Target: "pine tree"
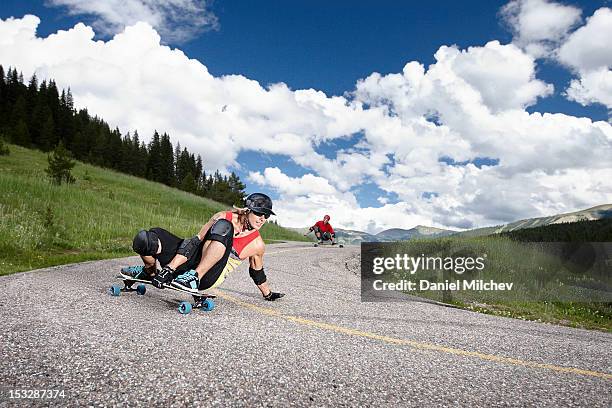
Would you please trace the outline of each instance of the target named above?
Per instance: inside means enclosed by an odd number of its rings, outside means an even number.
[[[133,175],[144,178],[146,174],[147,164],[148,155],[146,147],[143,142],[140,141],[137,129],[136,131],[135,129],[133,139],[133,147],[132,160],[130,165],[133,170]]]
[[[6,91],[5,72],[3,67],[0,63],[0,131],[6,122],[7,110],[8,109],[6,101]]]
[[[174,159],[174,155],[173,148],[168,135],[164,133],[161,138],[160,146],[161,145],[160,159],[161,177],[159,181],[169,186],[176,186],[176,181],[174,169],[175,168]]]
[[[26,95],[26,102],[27,124],[33,135],[32,129],[33,131],[32,121],[34,110],[36,106],[36,103],[38,95],[38,81],[36,75],[37,74],[33,74],[29,82]],[[31,139],[35,140],[34,138]]]
[[[8,146],[6,146],[3,134],[0,134],[0,156],[7,155],[11,154],[10,153]]]
[[[141,142],[139,150],[139,156],[138,154],[139,159],[138,162],[139,176],[145,178],[147,169],[147,164],[149,160],[149,154],[146,146],[144,142]]]
[[[149,144],[148,149],[148,158],[147,163],[146,178],[153,181],[161,182],[161,146],[160,137],[157,131],[155,131],[152,140]]]
[[[88,138],[86,137],[87,129],[89,125],[89,121],[85,110],[81,110],[76,112],[73,120],[75,130],[75,134],[73,140],[72,146],[70,149],[74,155],[78,160],[85,161],[89,151],[89,147]]]
[[[197,189],[197,188],[194,177],[191,173],[187,173],[187,174],[184,178],[179,186],[181,190],[191,193],[195,193]]]
[[[75,127],[74,112],[72,97],[69,87],[67,92],[63,90],[62,91],[60,99],[60,107],[57,120],[58,137],[62,139],[69,150],[72,150],[76,131]]]
[[[26,124],[24,120],[20,120],[17,124],[13,129],[11,140],[15,144],[23,146],[29,146],[30,142],[30,137],[28,129]]]
[[[105,166],[114,169],[119,169],[121,162],[121,157],[120,155],[122,143],[121,134],[118,128],[109,133],[107,147],[105,151]]]
[[[204,197],[206,197],[206,182],[207,180],[206,175],[206,171],[202,170],[196,182],[197,187],[196,192],[197,195]]]
[[[50,80],[48,84],[46,95],[46,101],[52,113],[54,122],[57,124],[60,108],[60,97],[57,86],[54,80]]]
[[[203,172],[203,164],[201,156],[199,153],[196,161],[196,165],[195,172],[196,180],[195,180],[197,185],[200,185],[201,181],[201,177]]]
[[[60,185],[63,181],[70,184],[75,182],[75,178],[72,176],[71,171],[75,164],[71,157],[70,153],[66,149],[61,141],[54,150],[52,155],[48,154],[48,168],[44,170],[47,173],[53,184]]]
[[[244,203],[245,194],[244,189],[245,191],[246,186],[234,172],[232,172],[228,180],[229,188],[231,193],[231,197],[232,205],[242,206]]]
[[[26,101],[24,96],[20,95],[13,107],[10,118],[11,120],[9,125],[12,129],[11,141],[15,144],[24,146],[28,146],[30,142],[30,138],[27,126]]]
[[[84,136],[83,137],[83,133],[79,131],[75,135],[73,142],[73,146],[71,150],[76,158],[80,160],[84,160],[88,155],[88,142],[87,144],[88,138]]]
[[[51,139],[43,140],[41,133],[47,119],[52,116],[49,107],[47,106],[45,98],[38,96],[35,99],[35,103],[29,125],[30,130],[31,128],[31,137],[33,145],[41,148],[46,151],[50,150],[53,145]]]
[[[39,145],[42,150],[46,152],[50,150],[53,145],[55,138],[55,125],[51,113],[48,113],[45,121],[41,130],[40,135]]]
[[[194,174],[200,174],[196,172],[196,165],[192,155],[191,156],[185,147],[179,155],[176,164],[176,179],[182,181],[177,185],[180,185],[185,177],[190,173],[195,182]]]
[[[108,150],[108,141],[110,132],[103,126],[96,126],[93,127],[95,134],[92,141],[91,148],[89,154],[89,162],[104,167],[109,167],[105,161]]]
[[[177,142],[174,152],[175,170],[175,174],[177,179],[178,185],[183,180],[179,178],[179,162],[181,151],[181,147],[180,142]]]
[[[5,86],[6,85],[5,80],[5,72],[3,67],[0,63],[0,96],[1,96]]]

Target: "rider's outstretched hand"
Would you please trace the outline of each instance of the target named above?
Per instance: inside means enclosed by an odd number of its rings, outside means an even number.
[[[264,299],[268,301],[274,301],[286,295],[282,293],[279,293],[270,291],[270,293],[266,296],[264,296]]]
[[[163,288],[163,284],[170,282],[173,278],[174,273],[175,271],[170,267],[166,265],[159,271],[153,279],[152,282],[154,286],[161,289]]]

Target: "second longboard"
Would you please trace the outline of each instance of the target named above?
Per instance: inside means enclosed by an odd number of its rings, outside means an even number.
[[[314,243],[313,247],[335,247],[342,248],[345,247],[341,244],[334,245],[326,243]]]

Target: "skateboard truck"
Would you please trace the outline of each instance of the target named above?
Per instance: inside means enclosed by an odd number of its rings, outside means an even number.
[[[120,288],[116,285],[111,286],[111,294],[114,296],[118,296],[122,292],[131,292],[136,291],[140,295],[144,295],[146,291],[146,285],[140,284],[135,288],[131,287],[137,282],[125,279],[124,281],[123,279],[124,287]]]
[[[198,309],[199,308],[208,311],[212,310],[214,307],[214,303],[211,298],[205,296],[201,296],[193,295],[194,303],[193,307]]]

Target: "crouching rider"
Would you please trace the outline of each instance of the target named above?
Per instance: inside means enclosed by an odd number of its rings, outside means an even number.
[[[134,239],[133,248],[142,258],[145,266],[122,268],[123,274],[139,279],[151,280],[156,287],[161,288],[168,283],[175,287],[194,292],[215,288],[224,281],[228,273],[232,272],[242,261],[248,258],[250,276],[266,300],[273,301],[284,296],[285,294],[273,292],[268,285],[263,263],[265,244],[259,232],[269,217],[276,214],[272,211],[272,200],[264,193],[252,193],[246,199],[246,207],[217,213],[213,215],[196,236],[186,239],[180,239],[162,228],[153,228],[148,231],[140,231]],[[156,260],[162,267],[161,271],[156,271]]]
[[[311,232],[314,231],[320,245],[326,241],[331,241],[331,245],[336,245],[336,240],[335,242],[336,235],[334,230],[330,223],[330,215],[324,215],[323,220],[317,221],[314,225],[309,228],[309,232],[303,235],[306,235]]]

